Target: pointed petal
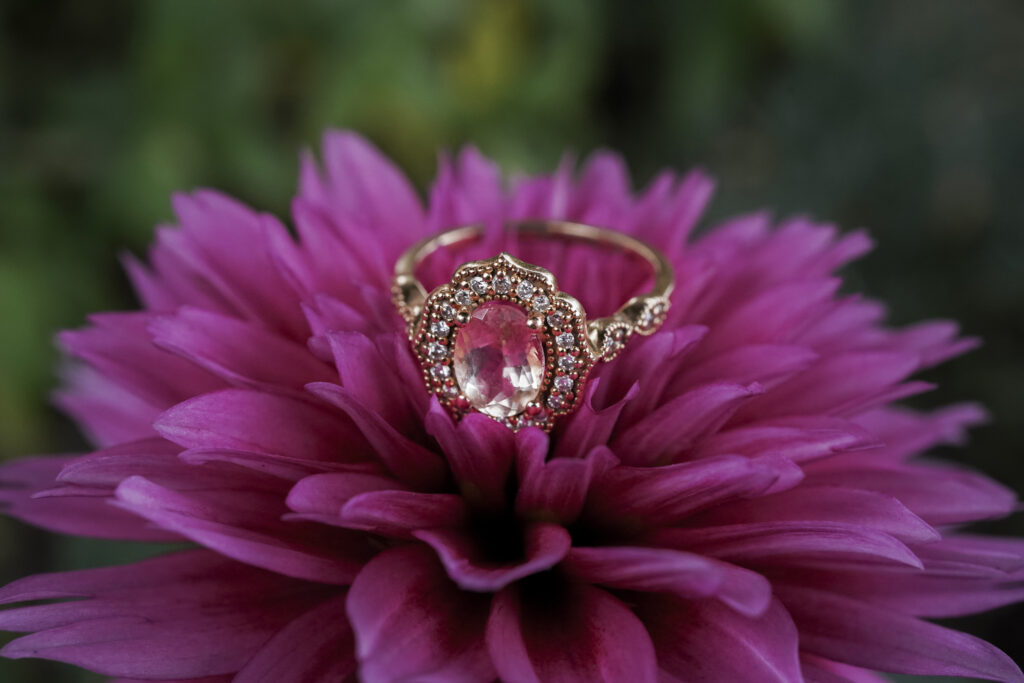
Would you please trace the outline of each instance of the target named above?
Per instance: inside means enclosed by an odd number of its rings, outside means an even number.
[[[801,635],[801,648],[812,654],[857,666],[869,667],[897,673],[974,677],[998,681],[1018,683],[1024,680],[1024,676],[1010,658],[993,646],[972,636],[954,631],[893,611],[867,605],[860,601],[827,592],[776,583],[776,591],[796,623]]]
[[[249,567],[202,549],[161,556],[132,565],[31,576],[0,589],[0,601],[5,603],[78,597],[83,599],[8,609],[0,612],[0,629],[34,632],[11,642],[2,651],[9,658],[39,657],[66,662],[111,676],[181,679],[237,672],[272,634],[324,598],[325,588]]]
[[[15,460],[0,466],[0,501],[5,507],[5,513],[27,523],[55,532],[98,538],[160,542],[176,541],[181,537],[174,532],[154,527],[140,517],[110,505],[107,497],[81,496],[36,498],[33,494],[54,486],[58,474],[64,466],[76,460],[69,456],[39,456]]]

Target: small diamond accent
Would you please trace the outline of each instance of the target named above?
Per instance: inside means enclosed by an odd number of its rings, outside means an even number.
[[[550,300],[548,296],[543,294],[540,294],[534,298],[533,302],[533,306],[534,310],[539,311],[543,311],[547,310],[550,306]]]
[[[564,393],[572,390],[574,383],[572,379],[566,376],[559,376],[554,380],[554,385],[557,390]]]
[[[439,306],[438,311],[439,315],[446,320],[451,320],[455,318],[456,314],[456,310],[448,303],[444,303]]]
[[[465,306],[472,304],[472,292],[467,289],[463,289],[456,292],[455,299],[458,304]]]
[[[507,294],[511,289],[511,282],[505,276],[499,276],[493,280],[493,286],[497,294]]]
[[[487,291],[487,282],[481,277],[478,276],[471,279],[469,284],[471,289],[478,295],[484,295]]]
[[[448,365],[435,365],[430,368],[430,375],[436,379],[443,379],[448,378],[451,374],[451,367]]]
[[[557,345],[561,348],[568,348],[572,347],[575,343],[575,337],[572,333],[566,332],[561,334],[556,337],[556,341]]]
[[[558,311],[555,311],[547,315],[547,321],[550,326],[557,328],[562,326],[565,321],[562,313]]]
[[[433,321],[430,326],[430,333],[436,337],[446,337],[448,334],[450,329],[448,324],[442,321]]]
[[[566,355],[559,358],[558,364],[561,369],[566,371],[570,371],[574,369],[576,364],[574,357]]]
[[[456,398],[459,394],[458,387],[453,384],[451,385],[446,385],[443,390],[446,395],[451,398]]]
[[[520,298],[528,300],[532,297],[535,289],[533,283],[527,280],[523,280],[518,285],[516,291],[517,294]]]
[[[446,357],[448,350],[446,346],[437,342],[431,342],[428,346],[428,354],[435,359],[440,359]]]
[[[564,397],[560,395],[551,395],[548,399],[548,405],[553,409],[558,409],[563,407],[565,403]]]

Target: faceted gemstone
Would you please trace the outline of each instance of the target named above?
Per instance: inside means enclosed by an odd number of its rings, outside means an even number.
[[[573,346],[575,342],[575,338],[573,334],[567,332],[561,334],[556,337],[556,342],[560,348],[568,348]]]
[[[533,306],[534,310],[542,312],[548,309],[550,305],[550,300],[548,296],[542,294],[535,297],[533,301]]]
[[[470,305],[472,302],[472,293],[469,289],[464,289],[458,291],[455,296],[456,301],[461,305],[466,306]]]
[[[433,336],[438,337],[444,337],[448,336],[449,328],[448,324],[442,321],[433,321],[430,326],[430,331]]]
[[[469,284],[471,288],[476,294],[481,295],[486,294],[488,286],[486,281],[481,277],[478,276],[471,279]]]
[[[564,324],[565,320],[562,313],[558,311],[555,311],[547,315],[547,321],[550,326],[557,328],[561,327]]]
[[[570,371],[575,368],[575,359],[571,356],[566,355],[559,358],[558,364],[560,368],[566,371]]]
[[[447,347],[437,342],[432,342],[427,345],[428,354],[435,360],[444,358],[447,354]]]
[[[525,300],[530,299],[533,295],[535,288],[532,282],[526,280],[522,280],[517,287],[516,292],[519,297]]]
[[[473,408],[492,417],[503,418],[521,413],[539,392],[544,374],[544,354],[542,342],[538,332],[527,327],[527,314],[517,305],[494,301],[481,305],[473,312],[470,320],[460,328],[455,340],[453,364],[457,383]]]
[[[568,392],[572,390],[573,386],[573,381],[571,378],[564,376],[558,376],[554,382],[555,388],[561,392]]]
[[[495,290],[498,294],[507,294],[511,288],[511,281],[507,278],[503,276],[499,276],[494,279],[493,283]]]

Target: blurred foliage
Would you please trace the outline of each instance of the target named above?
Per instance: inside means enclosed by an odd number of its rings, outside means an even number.
[[[0,454],[73,451],[85,446],[72,427],[47,405],[59,362],[50,340],[57,329],[80,325],[89,312],[134,305],[116,260],[122,248],[142,253],[156,223],[170,219],[168,194],[199,185],[220,187],[257,207],[285,215],[295,184],[297,149],[315,146],[324,127],[353,127],[370,136],[425,189],[435,168],[436,150],[473,142],[513,172],[550,169],[567,149],[583,154],[602,145],[621,150],[642,185],[659,167],[704,164],[721,182],[712,216],[770,206],[782,214],[805,211],[850,227],[869,225],[881,248],[850,272],[850,287],[888,301],[896,324],[928,317],[954,317],[987,342],[985,348],[930,374],[943,388],[921,405],[976,398],[990,406],[995,424],[978,432],[969,449],[946,452],[1024,491],[1021,387],[1024,383],[1024,203],[1020,199],[1024,153],[1024,6],[1017,0],[932,0],[837,2],[806,0],[724,0],[713,3],[660,2],[463,0],[242,2],[94,0],[88,3],[2,0],[0,15]],[[0,526],[0,580],[36,571],[130,560],[139,551],[108,543],[60,540],[9,521]],[[1024,660],[1020,608],[958,623],[996,642]],[[96,680],[54,664],[0,661],[0,681]],[[993,530],[1024,535],[1024,522],[1016,519],[991,525]]]

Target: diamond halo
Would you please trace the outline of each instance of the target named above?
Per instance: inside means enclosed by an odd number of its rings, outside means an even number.
[[[487,414],[514,429],[533,425],[549,431],[558,418],[573,412],[581,400],[586,378],[600,356],[588,341],[586,316],[582,306],[574,297],[558,290],[555,277],[548,271],[503,253],[495,258],[463,264],[449,281],[430,293],[423,305],[423,312],[412,333],[412,345],[422,369],[426,386],[456,420],[471,412]],[[489,304],[503,304],[517,309],[543,349],[543,365],[535,393],[528,385],[525,398],[512,399],[502,393],[499,407],[483,401],[475,386],[460,386],[458,378],[479,370],[480,361],[460,359],[457,348],[460,344],[460,333],[475,320],[481,320]],[[517,367],[505,367],[502,376],[517,375]]]

